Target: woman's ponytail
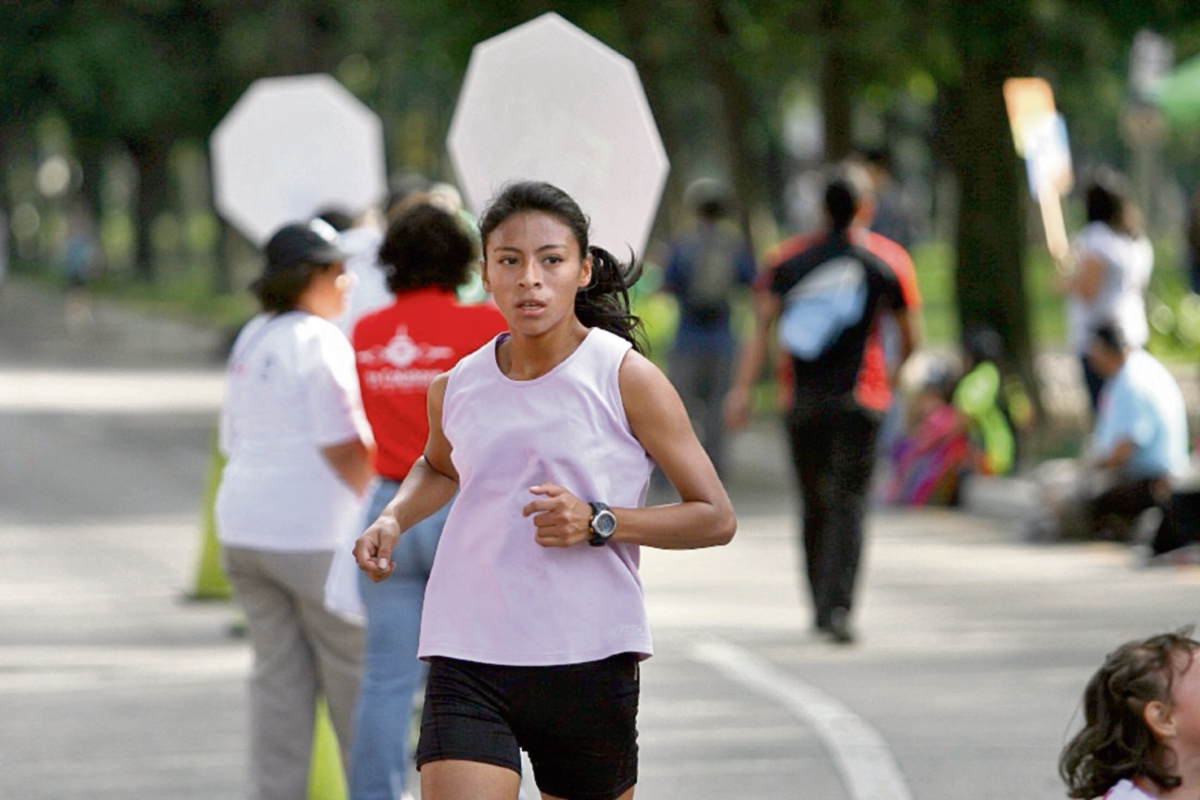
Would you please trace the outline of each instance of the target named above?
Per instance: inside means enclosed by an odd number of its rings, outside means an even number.
[[[641,277],[642,267],[631,251],[629,262],[622,263],[606,250],[595,245],[587,248],[592,258],[592,278],[588,285],[577,293],[575,301],[575,314],[585,326],[604,329],[629,341],[640,354],[646,351],[643,321],[631,312],[630,306],[629,289]]]

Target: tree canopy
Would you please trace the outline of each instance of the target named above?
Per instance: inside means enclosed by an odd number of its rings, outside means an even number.
[[[332,73],[384,119],[390,170],[453,179],[442,144],[473,45],[551,9],[632,58],[639,69],[674,166],[661,226],[670,227],[672,205],[690,178],[713,173],[731,182],[741,203],[744,224],[760,248],[801,221],[794,217],[795,175],[866,146],[892,149],[900,177],[923,185],[926,210],[945,220],[955,242],[960,323],[998,328],[1022,359],[1028,361],[1029,339],[1022,261],[1027,235],[1024,177],[1012,144],[1001,96],[1002,81],[1016,75],[1041,75],[1050,81],[1069,125],[1077,165],[1124,162],[1128,151],[1119,126],[1127,102],[1128,51],[1137,31],[1147,28],[1168,37],[1180,59],[1200,51],[1200,16],[1186,0],[1025,0],[964,3],[953,0],[826,0],[807,4],[769,0],[670,0],[465,2],[346,0],[36,0],[0,5],[0,100],[7,112],[0,124],[0,159],[6,175],[0,211],[43,202],[23,178],[47,156],[40,131],[46,117],[61,120],[77,175],[76,191],[103,214],[105,165],[120,157],[133,165],[137,277],[151,282],[157,273],[151,231],[156,217],[180,201],[172,154],[185,146],[202,149],[211,131],[253,79],[319,71]],[[1200,165],[1180,165],[1191,176]],[[950,199],[938,187],[956,187]]]

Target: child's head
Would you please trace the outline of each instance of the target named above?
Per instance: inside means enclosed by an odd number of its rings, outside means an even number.
[[[1174,770],[1179,755],[1166,743],[1184,729],[1200,729],[1200,719],[1189,719],[1196,714],[1198,698],[1191,698],[1193,688],[1200,685],[1200,666],[1192,669],[1199,642],[1191,638],[1191,628],[1126,643],[1109,655],[1084,691],[1085,726],[1065,747],[1058,766],[1071,798],[1099,797],[1121,779],[1148,778],[1164,789],[1176,787],[1181,780]]]

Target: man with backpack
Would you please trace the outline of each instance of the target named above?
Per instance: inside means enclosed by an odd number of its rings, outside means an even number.
[[[730,384],[732,364],[736,354],[735,339],[731,325],[731,296],[737,287],[749,287],[755,279],[754,255],[740,232],[728,221],[730,202],[727,190],[717,180],[702,178],[692,183],[685,193],[685,202],[695,213],[696,225],[673,242],[666,260],[663,290],[675,296],[679,309],[679,324],[668,362],[669,377],[683,400],[703,445],[719,474],[725,473],[725,427],[722,417],[721,404]]]
[[[802,526],[806,572],[814,608],[816,629],[841,644],[853,641],[849,618],[863,541],[863,524],[875,454],[874,440],[891,401],[891,387],[896,373],[915,345],[915,332],[909,318],[909,297],[897,272],[866,246],[866,232],[873,211],[869,180],[860,165],[842,165],[828,182],[823,196],[828,228],[800,250],[784,242],[768,259],[755,292],[756,328],[742,355],[725,406],[726,422],[734,429],[749,419],[751,389],[766,363],[772,331],[789,356],[792,379],[791,403],[785,414],[793,461],[803,502]],[[899,358],[889,367],[880,342],[879,322],[888,312],[894,318],[900,339]]]

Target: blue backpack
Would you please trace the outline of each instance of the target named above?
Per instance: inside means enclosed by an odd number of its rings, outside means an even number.
[[[829,260],[807,274],[783,296],[784,305],[778,328],[779,341],[784,348],[795,357],[805,361],[815,361],[848,329],[863,319],[868,295],[868,281],[865,266],[858,260],[848,255]]]

